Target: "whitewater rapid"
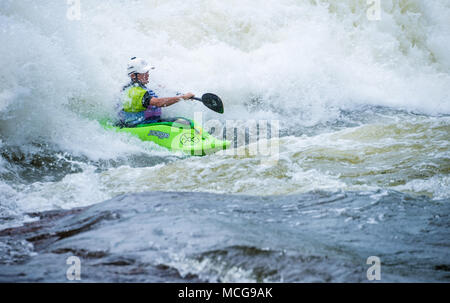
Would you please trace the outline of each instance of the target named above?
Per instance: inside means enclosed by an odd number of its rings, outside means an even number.
[[[0,6],[0,230],[39,223],[41,212],[71,210],[97,205],[100,213],[111,203],[120,209],[120,196],[133,208],[142,201],[158,205],[151,192],[159,191],[158,197],[172,197],[178,204],[189,193],[193,193],[208,214],[227,207],[208,202],[218,200],[226,204],[243,203],[244,212],[266,201],[287,207],[299,199],[310,203],[314,212],[325,212],[325,221],[334,227],[325,232],[339,240],[345,231],[353,235],[346,222],[355,222],[355,228],[384,222],[402,230],[403,249],[410,250],[407,230],[414,229],[414,222],[402,213],[410,201],[415,210],[428,209],[420,219],[425,231],[432,230],[437,236],[421,246],[444,242],[450,193],[450,27],[450,3],[446,1],[379,1],[379,18],[369,17],[374,5],[361,0],[205,1],[157,0],[124,1],[2,0]],[[163,116],[200,117],[205,125],[213,120],[220,125],[232,125],[243,131],[253,121],[277,121],[280,130],[268,140],[278,145],[277,153],[269,159],[263,154],[252,154],[240,140],[230,154],[220,153],[199,158],[171,152],[150,142],[105,130],[97,121],[113,118],[121,88],[127,83],[126,64],[132,56],[145,57],[156,69],[151,72],[149,86],[160,96],[173,96],[176,92],[215,93],[224,100],[225,114],[211,112],[199,102],[184,101],[163,110]],[[188,275],[193,272],[200,277],[220,276],[228,281],[242,281],[241,269],[252,282],[255,277],[248,268],[206,269],[208,273],[202,272],[203,263],[177,256],[164,261]],[[0,238],[0,251],[8,264],[16,262],[15,256],[34,256],[33,241]],[[274,220],[293,235],[296,226],[283,214],[274,211]],[[323,195],[331,199],[341,221],[333,225],[336,212],[322,208]],[[365,212],[364,203],[383,203],[373,214]],[[178,218],[189,205],[184,205],[178,214],[173,204],[169,219]],[[337,267],[331,274],[334,280],[346,280]],[[90,243],[93,248],[101,236],[94,231]],[[315,213],[305,221],[317,228]],[[239,255],[240,249],[233,246],[223,250]],[[232,224],[248,226],[238,215]],[[291,243],[297,236],[287,236],[280,242]],[[426,274],[439,280],[433,269]],[[379,238],[374,230],[371,246]],[[326,254],[319,246],[320,260]],[[379,249],[386,254],[391,248],[383,247]],[[438,249],[434,256],[445,257]],[[210,221],[216,229],[221,223]],[[74,225],[81,224],[74,215]],[[398,216],[399,221],[385,219]],[[257,220],[250,215],[244,220]]]

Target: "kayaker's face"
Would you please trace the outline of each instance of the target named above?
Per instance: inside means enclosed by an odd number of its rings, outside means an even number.
[[[139,74],[138,77],[139,81],[144,84],[147,84],[148,82],[148,77],[149,75],[147,71],[145,74]]]
[[[149,82],[149,72],[141,74],[137,74],[137,79],[140,83],[144,84],[148,84]]]

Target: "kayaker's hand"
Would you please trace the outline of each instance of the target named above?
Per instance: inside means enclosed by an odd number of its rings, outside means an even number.
[[[187,93],[183,95],[182,96],[183,99],[187,100],[192,98],[196,96],[195,95],[189,92],[190,93]]]

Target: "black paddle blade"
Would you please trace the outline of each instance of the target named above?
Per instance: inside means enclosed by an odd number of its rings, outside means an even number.
[[[202,102],[205,106],[214,111],[222,114],[224,113],[224,109],[222,100],[216,95],[211,93],[207,93],[202,95]]]

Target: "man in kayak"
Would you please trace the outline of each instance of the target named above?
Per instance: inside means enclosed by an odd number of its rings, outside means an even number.
[[[138,125],[163,121],[161,118],[161,108],[172,105],[183,99],[187,100],[192,98],[196,95],[189,93],[174,97],[159,98],[154,92],[146,87],[149,82],[149,71],[154,68],[147,63],[143,58],[132,57],[128,65],[128,74],[131,78],[131,82],[123,88],[122,101],[122,108],[119,112],[119,121],[118,126],[125,127],[134,127]]]

